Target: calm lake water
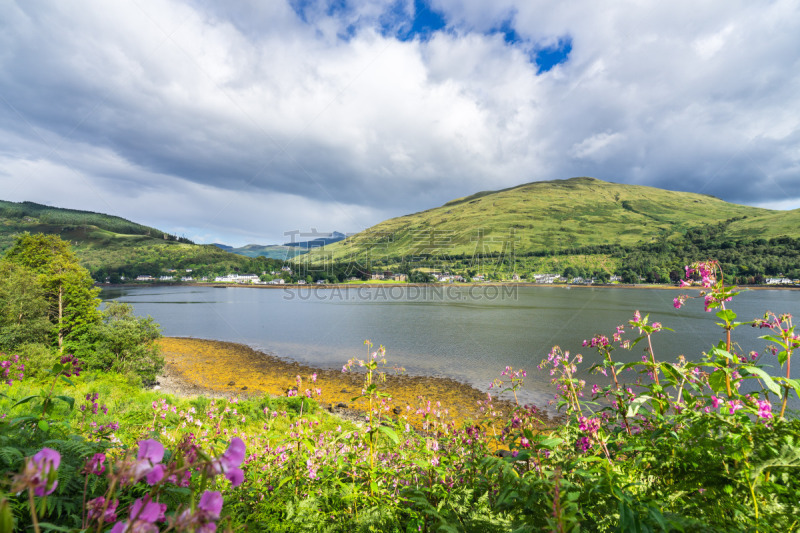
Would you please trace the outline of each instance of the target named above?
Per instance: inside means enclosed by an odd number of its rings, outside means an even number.
[[[723,331],[715,325],[713,313],[704,313],[701,299],[689,301],[681,311],[671,306],[677,290],[564,287],[397,287],[327,289],[307,288],[279,289],[191,287],[145,287],[104,289],[100,298],[131,303],[138,315],[149,315],[162,325],[164,335],[191,337],[237,342],[282,357],[318,367],[339,367],[352,357],[365,355],[364,339],[386,346],[389,363],[404,367],[411,374],[451,377],[469,383],[484,391],[507,365],[528,370],[524,398],[542,405],[554,394],[548,373],[535,369],[555,344],[574,353],[584,353],[586,370],[596,358],[596,353],[580,344],[598,333],[611,336],[617,325],[628,323],[636,309],[677,332],[660,332],[653,338],[656,357],[674,359],[681,353],[691,360],[720,340]],[[800,316],[800,292],[785,290],[756,290],[743,293],[729,305],[743,321],[763,316],[766,310]],[[764,349],[766,343],[757,337],[765,332],[745,326],[734,332],[734,339],[745,352]],[[614,353],[620,360],[640,359],[643,343],[630,352],[619,350]],[[588,382],[606,384],[604,376],[582,375]]]

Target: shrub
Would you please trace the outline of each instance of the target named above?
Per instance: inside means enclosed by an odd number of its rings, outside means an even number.
[[[94,339],[94,354],[87,357],[88,368],[117,372],[138,377],[146,385],[154,384],[164,365],[164,360],[160,355],[160,349],[155,341],[161,337],[160,328],[151,317],[143,318],[134,315],[132,306],[126,303],[110,302],[102,313],[102,322],[94,328],[90,334]]]

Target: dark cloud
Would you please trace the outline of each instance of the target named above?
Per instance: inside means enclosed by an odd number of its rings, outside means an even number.
[[[570,7],[536,2],[464,0],[241,2],[229,5],[203,0],[106,3],[86,0],[78,5],[14,2],[0,14],[0,175],[4,199],[44,201],[55,191],[54,204],[114,213],[165,229],[184,228],[199,239],[278,242],[284,231],[316,225],[320,230],[355,231],[391,216],[425,209],[474,192],[536,180],[588,175],[608,180],[707,193],[733,202],[800,207],[800,65],[800,13],[791,1],[755,6],[724,1],[697,5],[679,2],[649,8],[611,7],[587,1]],[[557,54],[542,68],[545,50]]]

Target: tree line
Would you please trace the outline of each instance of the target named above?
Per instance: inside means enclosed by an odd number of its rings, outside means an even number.
[[[55,235],[22,234],[0,260],[0,352],[19,354],[27,360],[26,374],[33,375],[44,372],[66,354],[77,356],[91,369],[110,370],[126,374],[133,380],[148,383],[154,382],[164,363],[155,340],[161,337],[160,328],[150,317],[144,318],[135,316],[130,305],[113,301],[101,310],[98,289],[88,271],[80,265],[69,244]]]

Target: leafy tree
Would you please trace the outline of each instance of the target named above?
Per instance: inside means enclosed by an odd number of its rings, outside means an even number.
[[[102,313],[102,321],[94,327],[91,335],[94,339],[94,355],[85,356],[88,367],[105,371],[111,371],[138,376],[144,384],[153,384],[164,365],[164,360],[160,353],[160,348],[155,341],[161,337],[160,326],[150,317],[144,318],[134,315],[132,305],[119,302],[110,302]]]
[[[639,277],[636,273],[629,269],[622,272],[622,282],[629,284],[634,284],[639,283]]]
[[[94,283],[88,271],[79,265],[76,257],[66,242],[56,235],[30,234],[26,233],[18,237],[14,245],[6,252],[5,260],[24,267],[36,273],[48,304],[49,321],[55,325],[57,342],[60,351],[64,350],[65,342],[75,341],[99,320],[98,299],[99,288],[94,288]]]
[[[0,261],[0,351],[10,351],[23,344],[30,343],[42,343],[47,342],[53,329],[52,325],[48,319],[48,303],[45,297],[44,289],[39,285],[36,274],[24,267],[10,262]]]
[[[593,277],[598,281],[596,282],[603,284],[607,284],[610,280],[610,274],[607,272],[603,270],[595,272],[595,273]]]

